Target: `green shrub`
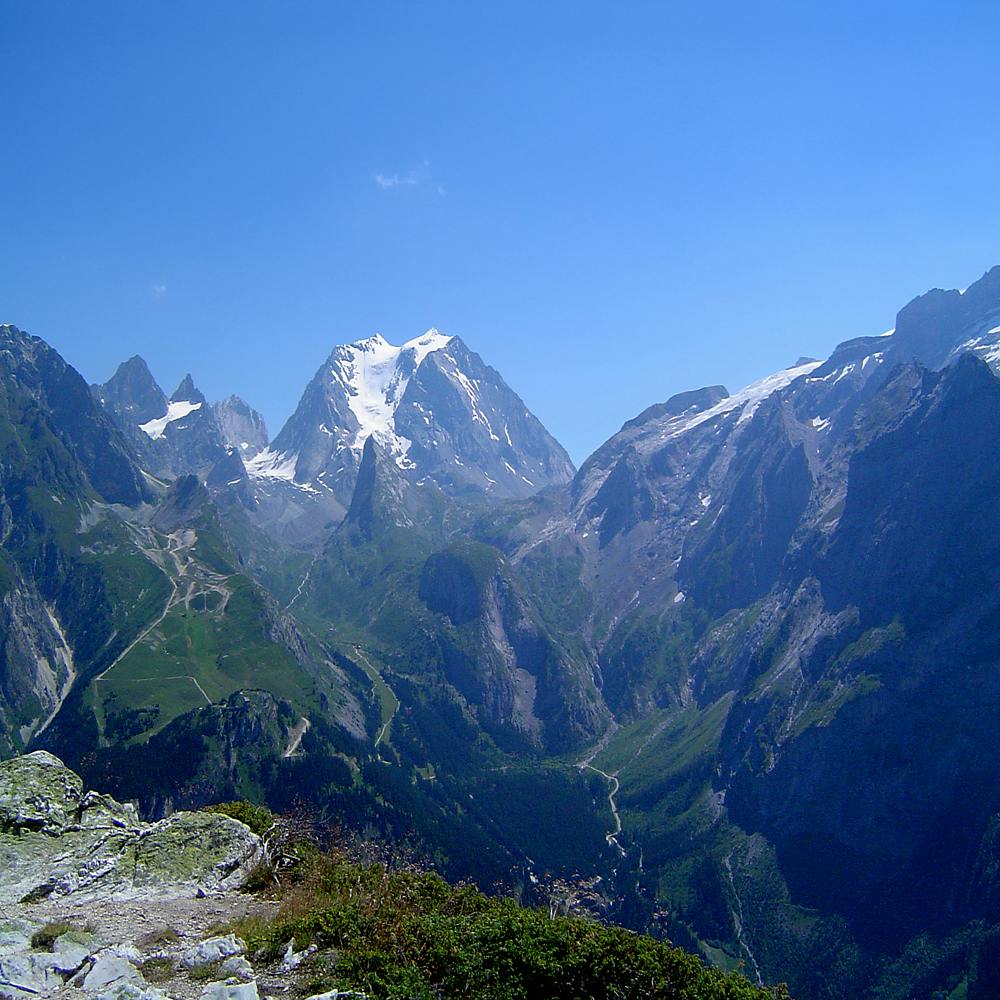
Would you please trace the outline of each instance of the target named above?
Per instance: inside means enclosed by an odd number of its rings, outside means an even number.
[[[218,961],[194,967],[188,970],[188,975],[191,980],[198,982],[211,982],[220,980],[225,978],[221,961]]]
[[[490,898],[469,887],[452,887],[437,875],[387,871],[383,866],[356,866],[344,858],[323,856],[305,863],[298,882],[288,888],[281,910],[274,918],[242,922],[236,929],[261,959],[277,958],[292,939],[297,950],[313,943],[319,950],[316,961],[317,989],[356,989],[380,1000],[400,998],[468,998],[472,1000],[584,1000],[766,1000],[784,994],[754,987],[744,977],[705,967],[698,958],[651,938],[582,918],[551,918],[540,910],[524,908],[510,900]]]
[[[221,803],[205,807],[204,811],[214,813],[226,815],[243,823],[259,836],[265,835],[274,825],[274,816],[266,807],[257,805],[246,801],[232,801],[234,802]]]

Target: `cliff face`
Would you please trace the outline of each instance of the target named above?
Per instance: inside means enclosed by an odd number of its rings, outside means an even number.
[[[727,802],[733,816],[748,829],[764,831],[775,846],[790,883],[804,902],[850,915],[865,935],[904,939],[926,924],[928,910],[943,924],[989,916],[997,905],[992,889],[969,859],[990,854],[1000,795],[1000,761],[989,733],[1000,721],[996,669],[1000,647],[993,624],[1000,613],[1000,533],[987,498],[1000,492],[994,447],[1000,428],[1000,382],[978,360],[968,357],[942,373],[899,374],[913,390],[906,408],[851,457],[843,515],[825,538],[814,543],[820,554],[805,573],[785,576],[786,607],[770,606],[772,645],[753,652],[741,699],[730,716],[722,742]],[[818,869],[811,860],[820,848],[830,863]]]

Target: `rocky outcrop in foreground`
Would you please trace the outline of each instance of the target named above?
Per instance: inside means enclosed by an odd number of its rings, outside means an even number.
[[[32,902],[69,895],[106,898],[154,897],[163,899],[219,892],[241,885],[250,871],[263,860],[264,848],[259,838],[241,823],[223,815],[180,812],[154,824],[141,823],[133,806],[92,791],[84,792],[81,778],[48,752],[37,752],[0,763],[0,903]]]
[[[258,1000],[263,994],[242,940],[232,934],[219,935],[210,928],[247,913],[253,905],[248,896],[233,892],[266,857],[262,840],[244,824],[222,814],[181,812],[154,824],[141,823],[133,806],[84,789],[82,779],[48,752],[37,752],[0,763],[0,1000],[46,997],[78,997],[90,1000],[167,1000],[171,997],[210,1000]],[[290,946],[283,962],[269,973],[268,985],[284,988],[301,959]]]

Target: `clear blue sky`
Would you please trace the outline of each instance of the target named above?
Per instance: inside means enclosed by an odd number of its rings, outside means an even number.
[[[124,357],[141,352],[169,393],[187,369],[212,399],[235,391],[262,410],[275,434],[331,345],[379,331],[397,344],[432,326],[460,335],[501,372],[579,462],[635,412],[677,391],[717,381],[735,388],[807,354],[825,355],[839,339],[888,329],[899,306],[928,286],[965,286],[1000,259],[999,5],[994,3],[433,3],[71,2],[0,0],[0,318],[46,338],[91,380],[104,380]]]

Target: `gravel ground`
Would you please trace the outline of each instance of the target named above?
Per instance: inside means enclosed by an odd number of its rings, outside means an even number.
[[[217,933],[220,928],[246,916],[265,916],[277,910],[276,902],[234,892],[223,896],[162,900],[136,899],[79,901],[71,896],[61,900],[49,900],[29,905],[20,904],[0,906],[0,918],[23,918],[42,924],[61,921],[90,930],[108,945],[134,945],[145,958],[164,951],[177,955]],[[193,979],[183,970],[178,970],[170,979],[150,982],[172,997],[187,999],[200,997],[205,981]],[[294,985],[290,978],[274,971],[254,968],[261,996],[287,993]],[[61,997],[80,997],[80,990],[73,986],[67,986],[54,995]],[[177,940],[166,943],[161,935],[168,930],[177,935]]]

